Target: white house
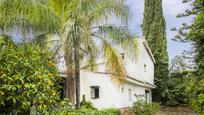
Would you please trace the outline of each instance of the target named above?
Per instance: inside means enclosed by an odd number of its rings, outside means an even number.
[[[152,99],[151,89],[155,88],[154,81],[154,64],[156,63],[154,58],[148,45],[144,38],[138,40],[139,42],[139,50],[138,59],[135,61],[131,60],[125,53],[121,52],[120,51],[122,58],[123,58],[127,73],[126,80],[126,81],[120,84],[116,84],[112,82],[108,74],[106,74],[105,69],[105,64],[101,63],[103,64],[98,65],[98,71],[96,72],[81,70],[80,77],[81,75],[80,81],[81,98],[83,94],[84,95],[85,95],[87,101],[88,101],[92,102],[94,106],[100,109],[101,108],[119,108],[130,107],[136,100],[135,94],[136,95],[143,95],[145,100],[147,101],[151,101]],[[64,68],[63,64],[59,64],[59,68],[62,70]],[[63,58],[60,63],[64,63]],[[66,92],[63,94],[66,95]],[[62,75],[65,76],[66,78],[66,75]]]

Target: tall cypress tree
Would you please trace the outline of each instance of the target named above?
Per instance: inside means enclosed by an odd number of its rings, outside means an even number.
[[[153,101],[159,101],[163,103],[163,104],[167,101],[165,101],[167,85],[166,85],[168,81],[168,55],[167,48],[166,29],[166,23],[163,14],[162,4],[162,0],[145,0],[145,7],[143,24],[142,28],[143,30],[143,34],[145,37],[152,51],[156,61],[155,70],[155,81],[154,81],[157,88],[153,90]]]

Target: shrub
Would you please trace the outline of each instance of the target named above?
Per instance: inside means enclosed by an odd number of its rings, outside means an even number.
[[[166,84],[168,88],[168,90],[166,90],[166,95],[165,93],[166,97],[165,95],[166,99],[166,101],[165,105],[171,106],[186,105],[188,104],[190,98],[189,97],[191,93],[188,92],[187,89],[188,88],[191,81],[192,81],[193,75],[193,71],[183,71],[181,72],[172,72],[170,75],[170,77],[168,83]]]
[[[94,110],[96,110],[96,109],[91,102],[87,102],[85,98],[85,95],[83,95],[82,98],[83,98],[80,104],[81,107],[79,108],[83,109]]]
[[[137,97],[137,101],[133,103],[133,107],[132,110],[135,115],[156,115],[156,114],[160,107],[158,103],[151,103],[147,102],[140,96],[135,96]]]
[[[68,114],[73,115],[120,115],[120,113],[118,109],[112,108],[102,110],[92,109],[87,109],[83,108],[77,109],[71,107],[70,105],[70,103],[67,107],[66,104],[62,106],[56,106],[55,108],[51,109],[44,113],[44,114],[49,115],[64,115],[66,114],[70,115]]]
[[[204,90],[204,79],[200,80],[193,78],[195,79],[191,81],[191,85],[189,85],[189,90],[191,91],[189,91],[191,94],[189,105],[190,103],[190,105],[193,109],[194,110],[199,113],[199,114],[204,115],[204,92],[203,94]]]
[[[83,100],[81,101],[81,105],[80,109],[73,108],[71,105],[70,101],[66,99],[59,104],[56,105],[49,109],[48,111],[44,112],[44,114],[49,115],[63,115],[67,114],[74,115],[120,115],[120,113],[118,109],[112,108],[101,110],[96,109],[91,102],[87,102],[85,99],[85,95],[83,95]]]
[[[65,98],[64,100],[58,103],[57,103],[53,106],[48,109],[49,110],[44,111],[44,113],[42,114],[49,115],[64,115],[71,112],[75,110],[72,106],[70,101],[69,100]],[[41,114],[40,112],[36,111],[36,113]],[[32,115],[37,115],[35,114],[34,114]]]
[[[56,69],[54,59],[50,58],[51,54],[48,50],[43,50],[39,47],[33,44],[27,43],[20,44],[16,44],[11,41],[9,37],[4,36],[0,38],[0,109],[0,113],[9,114],[9,113],[16,114],[21,114],[28,113],[31,107],[36,107],[36,110],[42,112],[48,109],[56,104],[59,100],[59,96],[58,91],[60,87],[57,85],[60,78],[58,74],[58,70]]]

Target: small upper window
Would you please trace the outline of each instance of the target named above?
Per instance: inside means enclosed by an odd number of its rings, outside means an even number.
[[[144,64],[144,72],[148,71],[147,70],[147,66],[148,65]]]
[[[124,92],[124,88],[122,86],[121,90],[122,94]]]
[[[91,86],[91,98],[94,99],[98,99],[99,97],[99,86]]]
[[[120,55],[122,59],[125,59],[125,53],[121,53]]]
[[[129,97],[129,101],[132,101],[132,90],[130,89],[128,89]]]

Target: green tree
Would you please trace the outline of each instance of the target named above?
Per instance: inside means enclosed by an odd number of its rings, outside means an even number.
[[[32,106],[36,107],[37,111],[42,112],[52,107],[60,101],[59,97],[59,91],[58,93],[59,87],[58,83],[60,79],[59,74],[58,76],[58,71],[55,66],[55,62],[50,56],[51,52],[45,50],[41,50],[41,48],[33,44],[29,43],[17,44],[13,43],[11,39],[6,36],[2,36],[4,37],[0,37],[0,111],[1,114],[27,114]]]
[[[187,90],[188,87],[190,82],[188,81],[192,81],[193,77],[193,75],[194,71],[190,70],[185,70],[181,71],[177,71],[170,74],[170,78],[167,85],[168,85],[168,90],[167,105],[173,106],[178,105],[187,105],[189,101],[190,94]]]
[[[184,42],[188,42],[188,41],[192,42],[192,44],[194,48],[194,59],[196,66],[195,73],[192,75],[194,76],[190,82],[189,80],[189,84],[187,88],[187,89],[191,95],[190,96],[190,103],[193,108],[201,114],[204,114],[204,90],[204,46],[204,4],[204,0],[192,0],[186,1],[188,0],[183,0],[184,3],[191,1],[192,7],[191,9],[187,9],[185,13],[183,14],[179,14],[178,17],[183,18],[181,17],[191,16],[195,16],[195,17],[192,24],[188,25],[184,23],[177,31],[178,31],[178,35],[175,37],[177,41],[178,40]]]
[[[114,25],[108,24],[104,24],[110,16],[115,16],[121,19],[126,24],[129,15],[127,6],[124,5],[124,1],[122,0],[71,0],[68,2],[61,0],[56,1],[54,0],[50,0],[51,6],[55,9],[56,13],[60,18],[61,26],[60,35],[62,42],[62,46],[64,50],[65,54],[65,58],[68,69],[68,77],[75,76],[76,92],[76,107],[79,108],[80,104],[80,68],[84,68],[94,71],[97,67],[97,63],[96,61],[99,50],[103,50],[103,55],[105,58],[106,71],[110,74],[111,78],[116,81],[121,81],[125,80],[126,72],[121,58],[118,51],[114,48],[113,43],[122,47],[126,52],[134,57],[136,56],[137,42],[125,27],[118,27]],[[87,63],[85,67],[81,67],[83,58]],[[101,45],[97,44],[100,42]]]
[[[164,104],[166,102],[165,98],[166,94],[166,84],[168,80],[168,57],[167,48],[166,29],[166,25],[165,20],[163,14],[162,4],[162,0],[145,0],[145,7],[143,24],[142,29],[143,27],[143,34],[147,40],[148,43],[152,51],[156,61],[155,68],[155,85],[158,87],[154,90],[153,91],[153,101],[160,101]]]
[[[190,93],[191,92],[187,91],[191,81],[194,79],[195,68],[193,67],[195,66],[194,63],[191,62],[191,55],[187,55],[187,53],[182,54],[184,55],[178,55],[173,58],[175,59],[172,59],[170,67],[169,79],[166,85],[167,85],[166,96],[166,105],[173,106],[183,105],[187,105],[189,101],[190,97]]]

